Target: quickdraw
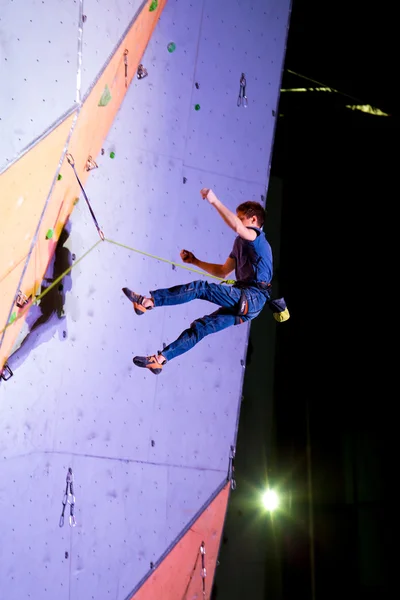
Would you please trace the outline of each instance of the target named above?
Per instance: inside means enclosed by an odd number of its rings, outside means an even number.
[[[73,473],[71,468],[69,468],[67,473],[66,480],[66,488],[62,503],[63,507],[62,512],[60,517],[59,526],[63,528],[64,522],[64,516],[67,503],[70,505],[70,510],[69,523],[71,527],[76,527],[76,521],[74,513],[75,504],[75,500],[73,484]]]
[[[242,106],[247,109],[248,103],[248,99],[246,95],[246,87],[247,83],[246,80],[245,75],[246,74],[242,73],[240,81],[240,89],[237,104],[238,107]]]
[[[231,489],[233,492],[236,488],[235,471],[235,467],[234,465],[236,450],[233,444],[230,448],[229,464],[227,481],[230,481]]]
[[[200,547],[201,556],[202,562],[202,567],[201,572],[203,587],[203,596],[205,599],[206,595],[206,589],[205,584],[207,572],[206,573],[205,558],[206,551],[205,549],[205,545],[204,541],[203,541]]]
[[[203,598],[206,598],[206,578],[207,574],[205,562],[205,556],[206,552],[205,547],[205,542],[203,541],[200,546],[199,552],[196,557],[195,563],[190,577],[185,590],[182,600],[187,600],[187,596],[191,582],[196,571],[199,559],[201,555],[201,559],[202,567],[201,565],[202,588]]]
[[[97,220],[91,206],[88,198],[76,170],[75,163],[73,156],[69,152],[66,156],[68,162],[72,168],[74,172],[79,185],[81,189],[90,211],[92,217],[100,237],[103,242],[105,237],[103,232],[98,224]]]

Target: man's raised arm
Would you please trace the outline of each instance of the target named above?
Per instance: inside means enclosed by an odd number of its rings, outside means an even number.
[[[202,199],[207,199],[210,204],[214,206],[225,222],[233,231],[237,232],[242,225],[240,219],[231,211],[220,201],[212,190],[205,188],[201,190]]]
[[[212,206],[214,206],[227,225],[241,237],[246,240],[252,241],[256,238],[256,234],[250,229],[244,226],[242,222],[238,217],[238,216],[228,209],[217,197],[213,191],[207,188],[203,188],[200,192],[203,198],[207,200]]]

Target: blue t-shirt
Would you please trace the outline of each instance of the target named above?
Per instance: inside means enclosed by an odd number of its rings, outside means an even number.
[[[245,283],[250,285],[259,282],[269,283],[273,275],[273,260],[271,247],[266,238],[265,234],[261,229],[254,227],[248,227],[257,233],[257,238],[253,241],[246,240],[238,236],[235,240],[230,257],[235,260],[235,274],[237,282]]]

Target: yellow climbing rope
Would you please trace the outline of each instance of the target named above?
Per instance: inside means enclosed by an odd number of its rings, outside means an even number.
[[[34,298],[33,302],[22,309],[17,316],[9,321],[4,328],[0,330],[0,336],[9,327],[18,320],[22,318],[29,310],[32,304],[37,305],[43,297],[48,293],[67,275],[95,249],[103,240],[99,240],[69,267],[50,284],[44,291]],[[116,241],[105,238],[104,241],[114,245],[119,246],[133,252],[161,261],[179,268],[187,270],[217,280],[221,283],[232,284],[236,282],[233,280],[226,280],[193,268],[189,266],[174,262],[152,254],[134,248]]]

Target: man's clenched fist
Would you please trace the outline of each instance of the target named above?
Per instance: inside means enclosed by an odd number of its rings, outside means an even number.
[[[182,250],[180,254],[181,258],[182,259],[184,263],[193,264],[194,260],[195,262],[195,257],[193,253],[189,251],[185,250]]]

